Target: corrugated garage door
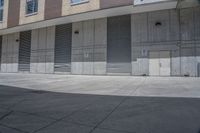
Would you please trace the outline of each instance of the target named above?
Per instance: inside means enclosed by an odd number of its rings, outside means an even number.
[[[0,72],[1,70],[1,61],[2,49],[2,36],[0,36]]]
[[[29,73],[30,69],[30,58],[31,52],[30,54],[31,48],[31,31],[23,31],[25,32],[21,32],[20,35],[19,53],[19,71],[28,71]]]
[[[66,25],[62,25],[56,26],[55,49],[55,64],[54,68],[55,72],[71,72],[71,54],[72,38],[72,24],[64,24]]]
[[[107,58],[107,72],[110,73],[131,73],[131,22],[130,15],[125,15],[127,16],[120,16],[108,18],[108,39]]]

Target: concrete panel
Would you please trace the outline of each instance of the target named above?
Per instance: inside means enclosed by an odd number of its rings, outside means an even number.
[[[47,35],[46,31],[46,28],[41,28],[43,29],[39,29],[39,33],[38,36],[39,34],[38,41],[38,64],[37,69],[38,73],[45,73],[45,69],[46,65],[45,66],[46,58],[46,33]]]
[[[71,73],[74,74],[82,74],[83,68],[83,62],[72,62],[72,66]]]
[[[200,40],[200,8],[198,7],[194,9],[194,17],[195,31],[195,38],[196,40]]]
[[[83,46],[90,46],[94,44],[94,20],[87,20],[89,21],[84,21],[83,24]]]
[[[194,47],[183,47],[185,48],[181,48],[181,75],[186,76],[196,76],[197,74],[197,64],[195,55],[195,51]]]
[[[176,9],[172,9],[171,11],[170,9],[170,38],[169,36],[170,41],[179,40],[180,38],[180,34],[178,33],[180,33],[179,18],[179,13]]]
[[[83,73],[82,74],[88,75],[92,75],[94,72],[94,62],[83,62]]]
[[[138,58],[137,61],[132,61],[132,75],[140,76],[145,75],[149,75],[149,59],[145,58]]]
[[[170,14],[169,10],[166,10],[162,11],[150,12],[148,18],[148,27],[149,27],[148,29],[149,41],[154,42],[166,41],[169,40],[170,30],[169,32],[170,23],[169,18],[170,20]]]
[[[83,70],[83,46],[82,48],[83,44],[83,23],[81,22],[77,22],[72,24],[72,60],[71,73],[74,74],[82,74]],[[76,33],[77,32],[79,33]]]
[[[7,37],[9,36],[5,35],[2,37],[2,51],[1,64],[1,72],[6,72],[7,71],[6,69],[7,67],[6,68],[7,64],[7,49],[8,45],[7,44],[8,38]]]
[[[81,22],[75,22],[77,23],[73,23],[72,26],[72,32],[73,30],[72,35],[72,48],[77,47],[79,47],[83,45],[83,23]],[[80,33],[77,34],[74,32],[78,31]]]
[[[2,53],[2,70],[0,71],[5,72],[17,72],[18,70],[18,56],[19,42],[16,42],[17,39],[19,39],[19,33],[15,33],[11,34],[3,36],[3,41],[2,48],[3,52]]]
[[[46,62],[45,67],[46,72],[44,73],[49,73],[50,74],[54,73],[54,63],[47,63]]]
[[[95,62],[93,63],[94,67],[94,74],[97,75],[105,75],[106,73],[106,64],[108,63],[104,62]]]
[[[94,38],[95,42],[95,45],[106,45],[107,43],[107,18],[102,18],[104,19],[96,19],[95,22],[95,31],[94,36],[95,34],[95,40]]]
[[[31,45],[31,57],[30,72],[33,73],[37,73],[37,69],[38,55],[37,51],[38,47],[38,30],[32,30]]]
[[[54,71],[54,56],[55,38],[55,27],[46,27],[48,28],[44,28],[33,30],[32,32],[31,57],[31,72],[34,73],[53,73]]]
[[[194,26],[193,19],[194,21],[194,16],[193,9],[191,8],[187,8],[185,9],[181,9],[180,11],[181,31],[181,39],[184,40],[193,40],[195,37]]]
[[[147,42],[148,40],[148,29],[147,25],[148,26],[147,20],[148,16],[147,18],[147,13],[144,13],[140,14],[133,14],[131,17],[131,22],[132,26],[131,24],[132,34],[132,41],[133,45],[135,45],[134,42]]]
[[[45,70],[46,68],[46,73],[53,73],[54,71],[54,52],[55,44],[54,46],[55,40],[55,27],[48,27],[47,30],[47,38],[46,42],[47,40],[46,44],[47,42],[46,49],[47,49],[46,56],[46,64],[45,68],[46,66]]]
[[[197,57],[181,57],[181,75],[186,76],[196,76],[197,71],[196,58]]]

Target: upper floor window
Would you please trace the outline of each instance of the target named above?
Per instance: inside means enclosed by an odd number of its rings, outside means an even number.
[[[0,0],[0,21],[3,21],[3,10],[4,4],[4,0]]]
[[[71,0],[71,4],[79,4],[82,3],[90,1],[88,0]]]
[[[32,14],[38,12],[38,0],[27,0],[26,3],[26,14]]]

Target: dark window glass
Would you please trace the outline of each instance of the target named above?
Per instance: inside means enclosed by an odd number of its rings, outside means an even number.
[[[89,0],[71,0],[72,5],[73,4],[80,3],[88,1]]]
[[[0,0],[0,21],[3,21],[3,12],[4,0]]]
[[[37,12],[38,12],[38,0],[27,0],[26,10],[26,14],[31,14]]]

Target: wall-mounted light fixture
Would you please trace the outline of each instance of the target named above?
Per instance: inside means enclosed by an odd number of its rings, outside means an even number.
[[[157,21],[155,24],[155,26],[161,26],[163,24],[161,22]]]
[[[76,30],[75,29],[74,34],[79,34],[79,30]]]

